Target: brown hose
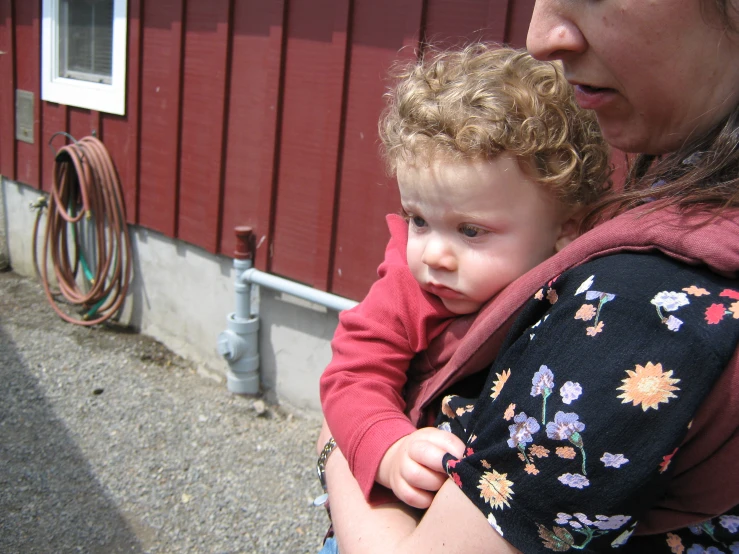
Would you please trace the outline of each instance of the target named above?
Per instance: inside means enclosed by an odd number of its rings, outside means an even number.
[[[132,253],[120,183],[110,155],[101,141],[94,137],[85,137],[79,141],[61,148],[55,158],[53,182],[49,199],[47,222],[39,273],[49,302],[60,318],[72,323],[90,326],[106,321],[119,311],[126,297],[132,274]],[[61,293],[69,304],[80,306],[84,314],[80,317],[73,317],[61,309],[51,290],[48,277],[48,264],[49,258]],[[34,226],[33,257],[38,269],[36,240],[41,212],[40,208]],[[87,262],[92,278],[79,274],[84,266]],[[85,293],[78,284],[82,279],[92,287]],[[85,241],[81,234],[87,230],[86,236],[91,236],[90,228],[94,233],[91,240]]]

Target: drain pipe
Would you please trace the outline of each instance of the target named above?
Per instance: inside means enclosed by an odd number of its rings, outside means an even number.
[[[234,254],[236,308],[234,312],[227,315],[227,330],[220,333],[218,339],[218,352],[228,361],[227,385],[230,392],[242,394],[259,394],[259,361],[258,340],[259,318],[251,313],[251,288],[252,284],[278,291],[315,303],[336,311],[342,311],[357,306],[357,302],[312,288],[256,269],[252,267],[253,236],[251,227],[235,227],[237,245]]]
[[[251,314],[251,286],[241,279],[243,272],[252,267],[252,229],[248,227],[235,227],[236,248],[234,255],[235,283],[235,311],[227,315],[227,329],[219,334],[217,341],[218,352],[228,362],[227,385],[229,391],[240,394],[259,394],[259,363],[258,340],[259,319]]]

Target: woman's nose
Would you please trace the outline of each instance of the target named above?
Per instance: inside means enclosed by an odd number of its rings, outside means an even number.
[[[456,271],[457,267],[457,261],[451,246],[443,237],[433,236],[428,238],[423,251],[421,261],[431,269],[441,269],[449,271]]]
[[[574,8],[570,7],[572,3],[565,0],[536,0],[527,36],[527,49],[532,56],[540,60],[551,61],[559,59],[566,59],[569,55],[581,53],[587,48],[587,42],[580,29],[575,19],[576,13],[571,13]]]

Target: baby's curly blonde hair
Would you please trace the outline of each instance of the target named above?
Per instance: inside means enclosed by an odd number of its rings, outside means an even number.
[[[412,163],[439,155],[450,156],[454,159],[493,159],[502,153],[513,154],[535,173],[534,178],[549,188],[556,197],[567,204],[588,204],[596,200],[610,188],[609,151],[593,114],[579,107],[558,63],[538,61],[522,50],[476,42],[460,50],[427,50],[420,60],[396,66],[391,73],[398,81],[386,94],[387,106],[379,122],[379,131],[389,172],[395,174],[399,162]]]

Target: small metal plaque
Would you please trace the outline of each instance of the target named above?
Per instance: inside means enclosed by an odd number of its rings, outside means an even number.
[[[33,144],[34,142],[34,96],[33,92],[20,90],[16,89],[16,140],[22,141]]]

